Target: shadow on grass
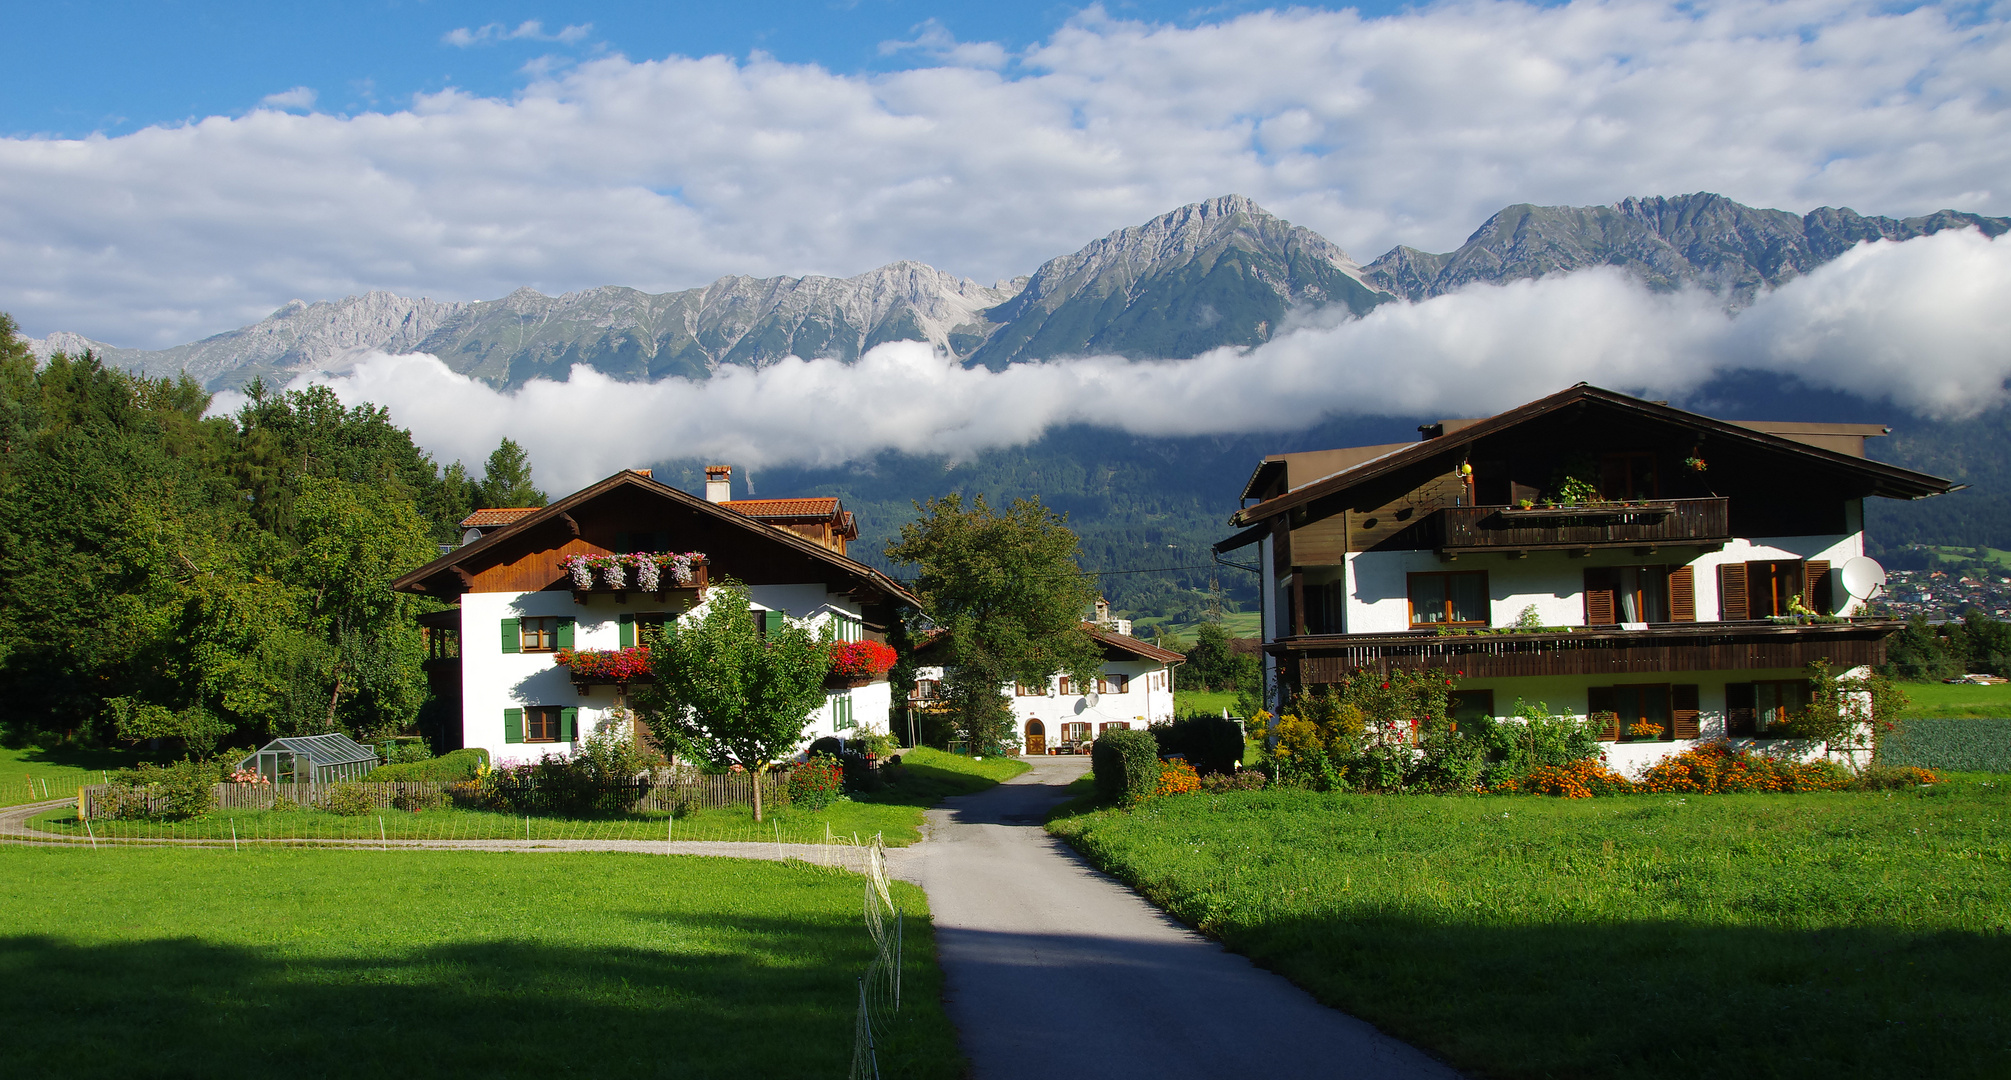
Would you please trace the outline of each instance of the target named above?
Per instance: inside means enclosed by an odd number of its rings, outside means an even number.
[[[887,771],[894,774],[887,786],[877,791],[856,794],[852,796],[858,802],[926,808],[933,807],[944,798],[975,793],[997,785],[998,781],[987,777],[923,763],[904,761],[900,766]]]
[[[1505,926],[1422,921],[1409,917],[1358,912],[1335,917],[1210,926],[1231,947],[1304,986],[1321,999],[1476,1073],[1491,1077],[1820,1077],[1872,1076],[2001,1077],[2011,1056],[2011,993],[2002,976],[2011,965],[2011,936],[1964,932],[1911,933],[1884,927],[1811,931],[1653,922]]]
[[[0,937],[0,1015],[8,1016],[8,1071],[20,1076],[311,1076],[338,1075],[552,1076],[577,1074],[732,1078],[842,1076],[850,1061],[857,978],[866,959],[856,918],[832,925],[721,914],[718,918],[637,916],[641,938],[711,935],[724,922],[763,941],[763,955],[610,946],[593,949],[508,940],[400,950],[394,945],[338,957],[185,938],[85,945],[46,936]],[[955,1076],[957,1069],[951,1037],[926,1010],[906,1011],[881,1057],[883,1075]],[[497,912],[498,921],[564,917],[552,912]]]

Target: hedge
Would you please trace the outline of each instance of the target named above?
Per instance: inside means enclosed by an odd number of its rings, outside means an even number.
[[[1202,775],[1234,774],[1245,750],[1243,727],[1236,721],[1218,716],[1201,715],[1188,717],[1149,729],[1156,739],[1161,757],[1181,756]]]
[[[1878,764],[1890,766],[1910,766],[1955,771],[2011,772],[2011,718],[1918,718],[1904,721],[1900,730],[1881,739],[1878,754]]]
[[[1103,733],[1092,743],[1092,767],[1098,791],[1107,798],[1127,804],[1134,804],[1152,796],[1160,779],[1158,742],[1150,732],[1141,730],[1115,730]]]
[[[464,748],[439,757],[415,762],[379,766],[364,778],[371,782],[412,781],[453,782],[475,779],[478,767],[488,762],[488,752],[480,748]]]

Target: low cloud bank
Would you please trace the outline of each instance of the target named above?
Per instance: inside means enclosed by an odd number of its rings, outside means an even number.
[[[546,485],[565,491],[627,467],[694,456],[752,467],[838,464],[888,450],[957,456],[1028,442],[1058,424],[1087,423],[1147,436],[1301,429],[1332,415],[1473,416],[1496,412],[1580,381],[1680,400],[1720,374],[1743,369],[1774,372],[1939,418],[1967,417],[2006,402],[2011,351],[2011,240],[1963,230],[1899,243],[1867,243],[1729,317],[1718,296],[1695,291],[1656,294],[1617,270],[1602,269],[1502,286],[1482,285],[1416,304],[1388,304],[1355,321],[1289,330],[1261,347],[1220,349],[1187,361],[1135,361],[1098,357],[1016,366],[1002,372],[964,369],[921,343],[892,343],[872,349],[856,363],[791,359],[760,370],[725,368],[709,381],[621,382],[582,366],[564,384],[539,380],[507,393],[455,373],[431,355],[373,355],[344,373],[306,376],[294,383],[325,382],[347,403],[379,403],[438,457],[477,466],[505,435],[527,446]],[[242,399],[226,394],[214,406],[226,412]]]

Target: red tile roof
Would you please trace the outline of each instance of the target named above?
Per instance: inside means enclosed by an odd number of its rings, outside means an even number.
[[[812,498],[729,500],[718,504],[750,517],[761,518],[829,518],[837,512],[840,500],[832,496]]]
[[[526,516],[536,512],[541,508],[531,507],[521,508],[487,508],[478,510],[460,522],[461,528],[489,528],[509,525]]]

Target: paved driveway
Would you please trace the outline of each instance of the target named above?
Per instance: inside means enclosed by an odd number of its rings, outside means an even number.
[[[1307,993],[1184,927],[1083,860],[1042,828],[1043,817],[1088,765],[1086,758],[1035,758],[1033,772],[982,793],[951,799],[930,815],[930,842],[889,854],[893,870],[929,893],[952,1018],[980,1080],[1088,1078],[1430,1078],[1452,1080],[1457,1072],[1363,1022],[1318,1004]]]

